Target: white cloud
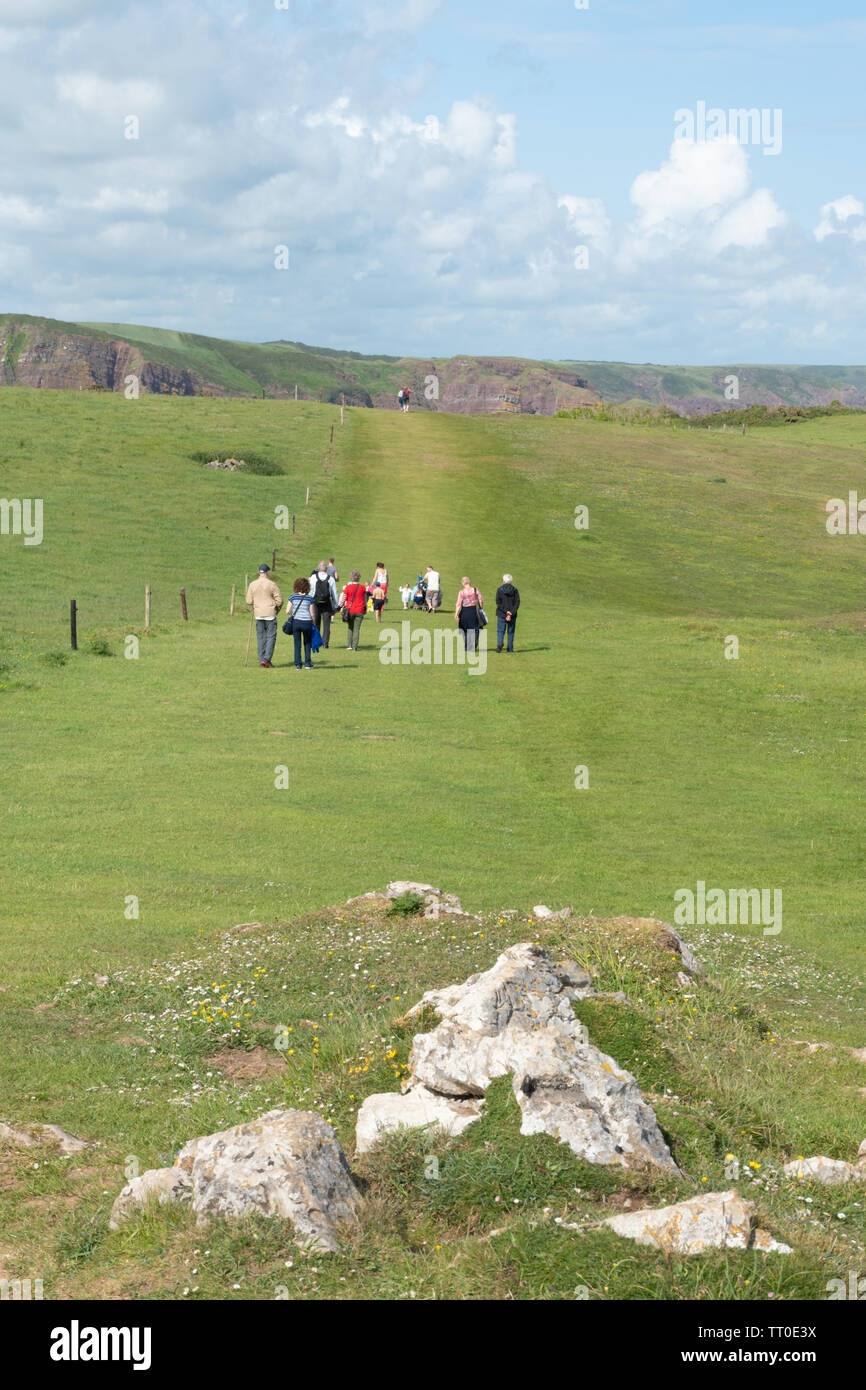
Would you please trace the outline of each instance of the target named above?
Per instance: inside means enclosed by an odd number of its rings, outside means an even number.
[[[492,106],[477,101],[459,100],[453,103],[448,118],[440,132],[441,141],[447,150],[470,162],[476,162],[486,158],[506,167],[514,157],[515,125],[513,116],[499,115]]]
[[[66,74],[57,78],[57,91],[61,100],[70,102],[83,111],[109,117],[130,113],[137,114],[151,110],[161,102],[162,94],[159,84],[144,80],[111,81],[93,73]]]
[[[864,223],[864,204],[853,195],[848,194],[823,205],[820,210],[820,220],[813,233],[815,239],[820,242],[832,234],[848,234],[856,240],[866,240],[866,223]],[[848,228],[847,223],[853,219],[857,219],[854,226]]]
[[[14,195],[5,196],[0,193],[0,226],[9,228],[34,229],[43,226],[46,220],[45,211],[25,198]]]
[[[668,225],[686,225],[702,214],[721,207],[744,195],[748,188],[748,157],[745,149],[732,139],[700,142],[680,138],[672,143],[668,161],[657,170],[641,173],[633,182],[629,197],[638,209],[641,226],[646,230],[663,229]]]
[[[383,33],[405,33],[420,28],[428,22],[440,7],[442,0],[407,0],[401,5],[394,0],[394,3],[364,5],[363,18],[366,31],[370,34]]]
[[[170,194],[164,189],[149,190],[133,188],[102,187],[94,197],[80,204],[97,212],[138,211],[145,214],[161,214],[168,210],[171,202]]]
[[[94,14],[114,7],[111,0],[0,0],[0,26],[33,27],[59,21],[67,25],[73,24]]]
[[[772,194],[768,189],[760,189],[738,203],[722,216],[711,232],[710,243],[713,250],[718,252],[732,246],[750,249],[764,246],[771,230],[785,225],[788,219],[782,210],[778,207]]]
[[[602,247],[608,243],[611,229],[611,223],[601,199],[563,195],[558,200],[557,206],[566,209],[568,225],[581,237]]]
[[[776,361],[795,334],[836,322],[855,342],[863,312],[863,208],[850,193],[821,209],[822,236],[787,222],[769,187],[752,188],[755,160],[737,143],[675,144],[654,169],[634,172],[631,212],[623,219],[572,172],[543,174],[519,161],[517,118],[491,100],[457,87],[444,103],[430,100],[425,62],[413,63],[407,38],[436,12],[432,0],[348,6],[345,27],[282,23],[269,6],[202,5],[153,0],[151,6],[107,6],[98,25],[13,31],[16,51],[0,94],[8,136],[0,186],[0,296],[10,308],[62,317],[158,323],[231,337],[286,338],[392,352],[502,351],[542,356],[653,357],[708,341],[707,359],[767,348]],[[124,139],[123,117],[141,115],[141,139]],[[274,246],[290,248],[290,271],[274,269]],[[67,12],[82,18],[97,7],[68,1]],[[576,265],[576,242],[591,248],[587,268]],[[774,160],[757,160],[763,182],[775,176]]]

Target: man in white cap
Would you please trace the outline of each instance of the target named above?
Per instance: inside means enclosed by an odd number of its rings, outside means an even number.
[[[519,592],[513,582],[513,575],[503,574],[503,584],[496,591],[497,640],[497,652],[501,652],[507,631],[507,653],[514,653],[514,637],[517,613],[520,603]]]
[[[252,606],[256,624],[259,665],[271,669],[277,629],[277,616],[282,606],[283,600],[279,588],[269,577],[270,566],[263,564],[259,566],[259,577],[250,584],[246,593],[246,603]]]

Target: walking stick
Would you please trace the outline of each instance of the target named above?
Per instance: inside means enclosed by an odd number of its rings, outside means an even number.
[[[248,632],[248,638],[246,646],[246,651],[244,664],[245,668],[248,664],[248,660],[253,626],[254,612],[254,607],[251,605],[250,616],[250,624]]]

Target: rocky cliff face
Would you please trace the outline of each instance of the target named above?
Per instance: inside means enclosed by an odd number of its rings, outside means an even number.
[[[138,348],[120,339],[101,338],[85,333],[62,332],[28,323],[12,322],[0,324],[0,355],[3,384],[58,389],[101,389],[124,392],[129,376],[137,377],[141,392],[179,395],[224,394],[221,390],[206,383],[193,372],[145,360]]]
[[[599,397],[588,381],[574,372],[550,368],[516,358],[452,358],[444,363],[408,361],[400,382],[411,389],[413,405],[420,408],[472,415],[502,412],[550,415],[559,409],[568,409],[597,402]],[[373,399],[377,407],[396,408],[395,393],[379,392]]]

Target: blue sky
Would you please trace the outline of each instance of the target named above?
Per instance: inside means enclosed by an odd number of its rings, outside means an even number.
[[[658,362],[863,362],[862,325],[866,319],[865,14],[848,0],[828,4],[590,0],[586,9],[569,0],[351,0],[151,0],[0,0],[0,129],[0,307],[73,319],[143,323],[258,341],[285,338],[334,347],[440,357],[461,352]],[[731,127],[730,110],[764,112],[765,130]],[[699,129],[698,105],[723,112],[723,128]],[[695,130],[683,132],[682,112],[695,113]]]

